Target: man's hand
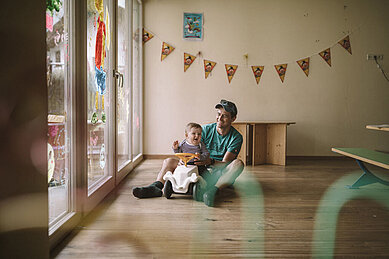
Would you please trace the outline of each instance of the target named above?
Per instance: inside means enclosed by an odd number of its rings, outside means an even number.
[[[173,142],[172,148],[176,150],[177,149],[179,148],[179,144],[178,140],[177,140]]]
[[[210,157],[207,157],[207,159],[200,161],[196,161],[196,160],[195,158],[194,164],[197,165],[210,165],[212,161]]]

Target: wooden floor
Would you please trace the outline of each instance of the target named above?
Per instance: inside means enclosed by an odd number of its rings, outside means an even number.
[[[294,258],[329,257],[333,255],[337,258],[389,258],[389,207],[389,187],[379,184],[374,184],[357,189],[348,189],[344,186],[352,183],[362,174],[353,160],[289,160],[286,167],[269,165],[257,166],[248,166],[236,182],[233,189],[226,189],[218,197],[215,208],[206,207],[203,203],[194,201],[191,197],[173,194],[173,199],[160,198],[140,199],[133,197],[131,190],[133,186],[142,186],[152,183],[163,160],[146,160],[128,176],[115,192],[111,194],[95,212],[87,217],[84,221],[51,255],[56,258],[244,258]],[[374,167],[369,168],[387,178],[388,172]]]

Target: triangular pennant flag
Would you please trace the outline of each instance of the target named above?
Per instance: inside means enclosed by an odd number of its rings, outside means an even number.
[[[235,65],[225,64],[225,68],[226,70],[229,83],[230,83],[238,67],[239,66]]]
[[[330,67],[331,67],[331,55],[330,48],[327,49],[319,53],[320,56],[327,62]]]
[[[212,71],[216,64],[217,63],[212,61],[206,60],[204,60],[204,66],[205,74],[205,78],[206,80],[208,76]]]
[[[345,38],[338,42],[341,46],[345,48],[350,54],[352,54],[350,41],[349,36],[346,36]]]
[[[175,48],[172,46],[164,42],[163,42],[162,46],[161,61],[162,61],[173,51],[174,51]]]
[[[150,40],[150,39],[154,37],[154,35],[143,28],[142,37],[143,44]]]
[[[296,61],[300,67],[306,75],[308,78],[309,70],[309,66],[310,58],[308,58],[310,57],[306,58]]]
[[[186,53],[184,53],[184,72],[186,72],[186,71],[194,61],[196,58],[196,57],[190,54]]]
[[[282,82],[284,82],[284,78],[286,73],[287,64],[282,64],[278,65],[275,65],[275,68]]]
[[[251,66],[257,85],[259,82],[264,69],[264,66]]]

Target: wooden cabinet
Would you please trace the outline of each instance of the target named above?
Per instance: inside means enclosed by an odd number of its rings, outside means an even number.
[[[295,122],[265,121],[261,121],[257,122],[237,122],[233,123],[233,127],[237,129],[243,136],[243,144],[240,152],[238,156],[246,165],[275,164],[276,165],[286,165],[286,155],[287,133],[287,126],[291,124],[295,124]]]

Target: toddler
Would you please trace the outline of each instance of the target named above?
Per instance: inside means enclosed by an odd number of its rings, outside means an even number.
[[[185,129],[185,138],[179,145],[179,141],[177,140],[173,142],[173,147],[174,153],[191,153],[200,155],[200,158],[198,160],[202,161],[207,159],[210,155],[209,151],[207,150],[206,146],[201,140],[202,127],[199,124],[191,122],[192,123],[188,123]],[[189,163],[193,164],[195,160],[196,159],[192,159]]]

